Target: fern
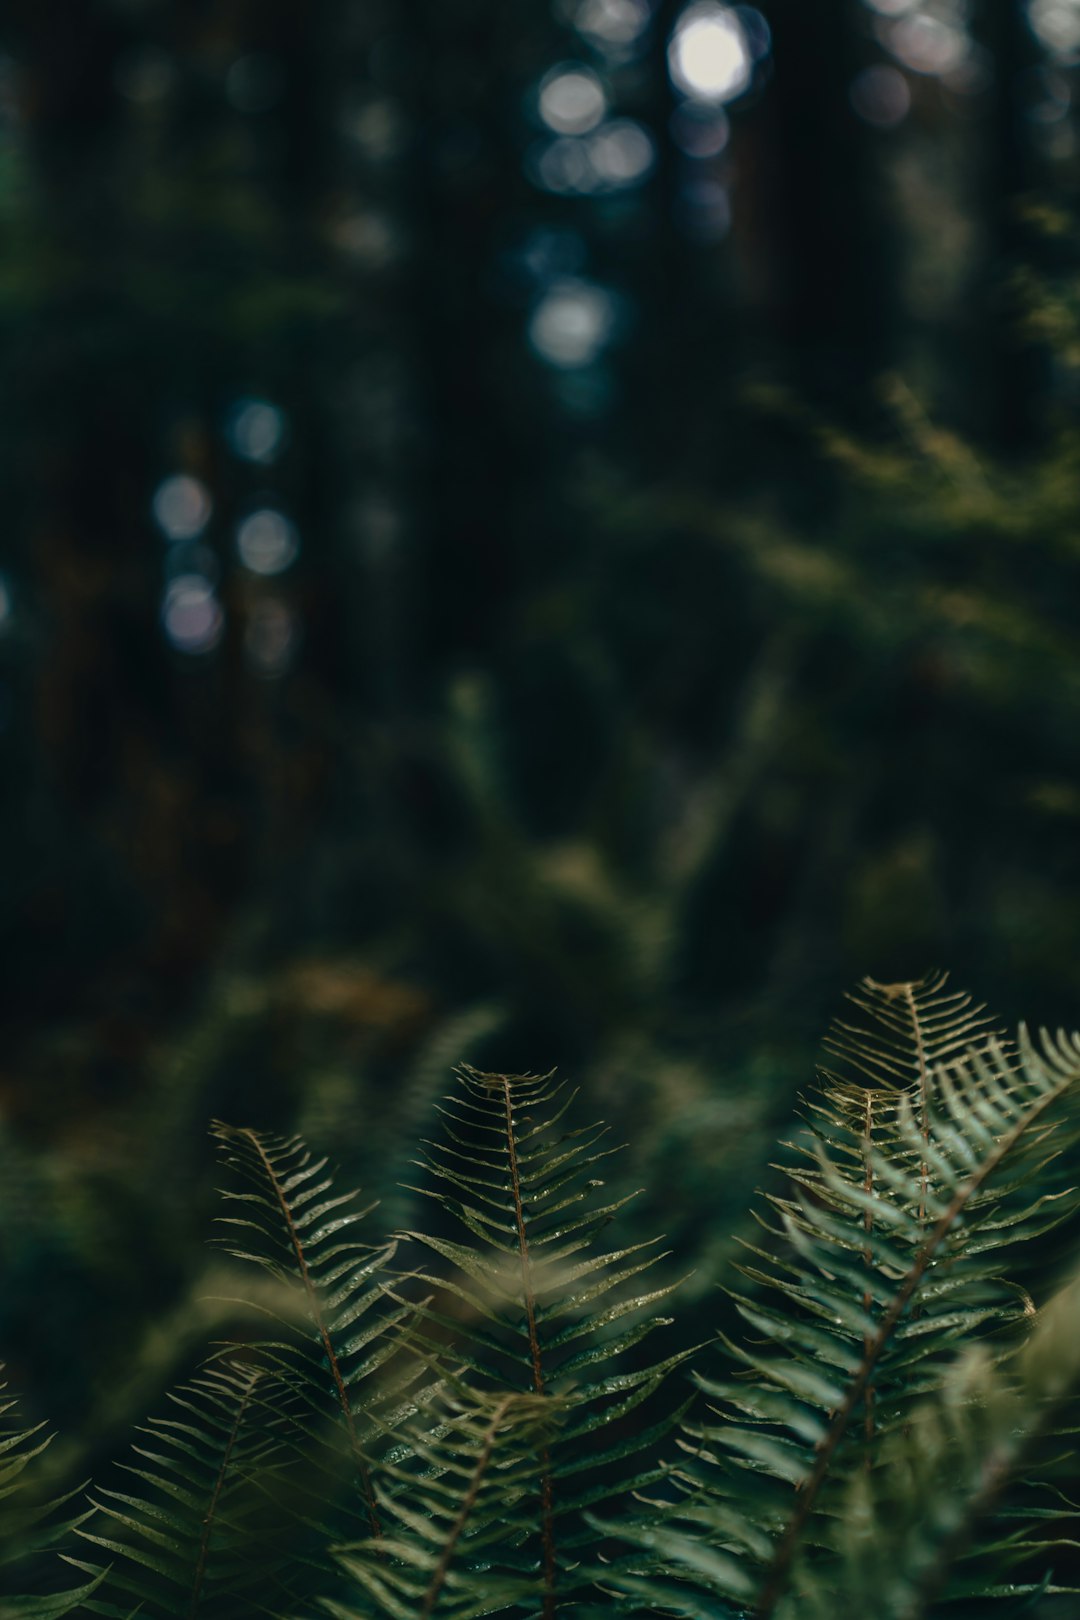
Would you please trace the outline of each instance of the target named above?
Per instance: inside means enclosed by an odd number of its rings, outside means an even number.
[[[545,1600],[545,1577],[528,1556],[520,1557],[534,1533],[538,1507],[535,1456],[550,1451],[552,1422],[557,1421],[559,1402],[535,1395],[481,1396],[455,1379],[444,1379],[420,1422],[412,1426],[402,1460],[383,1469],[378,1498],[389,1528],[383,1541],[341,1552],[342,1566],[375,1607],[393,1620],[466,1620],[481,1614],[538,1610]],[[339,1620],[356,1620],[356,1610],[331,1601],[326,1607]]]
[[[371,1209],[358,1207],[355,1192],[336,1193],[325,1159],[315,1160],[301,1140],[274,1138],[216,1123],[213,1128],[227,1168],[245,1185],[242,1191],[230,1185],[223,1193],[228,1208],[243,1211],[218,1218],[230,1231],[224,1243],[233,1256],[266,1269],[286,1290],[276,1321],[286,1336],[263,1343],[260,1350],[307,1406],[310,1427],[323,1434],[334,1451],[334,1434],[325,1435],[328,1421],[342,1431],[354,1466],[363,1514],[374,1537],[382,1533],[371,1475],[373,1449],[381,1433],[376,1414],[387,1399],[387,1386],[380,1374],[399,1346],[393,1330],[412,1315],[410,1305],[388,1306],[381,1279],[396,1245],[371,1246],[358,1240],[355,1231]]]
[[[661,1258],[652,1242],[606,1252],[597,1244],[600,1234],[629,1198],[599,1202],[602,1181],[595,1173],[609,1154],[603,1126],[569,1129],[563,1125],[574,1094],[548,1077],[488,1074],[463,1066],[457,1093],[443,1103],[444,1140],[431,1144],[422,1161],[435,1184],[421,1189],[467,1234],[464,1243],[438,1233],[403,1233],[453,1268],[450,1276],[420,1268],[413,1275],[437,1291],[435,1301],[424,1308],[418,1341],[482,1410],[505,1410],[496,1429],[499,1468],[534,1480],[536,1511],[527,1536],[515,1521],[504,1526],[504,1543],[540,1571],[545,1618],[555,1614],[556,1603],[588,1584],[592,1533],[583,1513],[657,1477],[653,1448],[673,1421],[665,1412],[643,1429],[630,1419],[685,1355],[620,1370],[621,1359],[667,1319],[655,1311],[673,1290],[669,1284],[641,1293],[626,1290]],[[524,1443],[525,1428],[508,1416],[521,1413],[524,1396],[559,1413],[546,1444]]]
[[[751,1246],[752,1261],[742,1269],[760,1293],[733,1295],[756,1343],[727,1347],[738,1377],[698,1380],[713,1404],[713,1420],[689,1429],[684,1442],[691,1461],[677,1472],[688,1497],[682,1509],[639,1533],[653,1564],[683,1571],[690,1586],[630,1582],[628,1588],[683,1614],[797,1615],[808,1578],[841,1605],[850,1521],[841,1503],[848,1481],[888,1473],[896,1434],[904,1434],[921,1399],[940,1388],[954,1345],[1025,1320],[1031,1307],[1006,1274],[1015,1247],[1044,1235],[1076,1207],[1075,1196],[1041,1193],[1052,1159],[1078,1136],[1076,1119],[1061,1104],[1080,1087],[1080,1043],[1061,1037],[1037,1049],[1023,1036],[1019,1055],[997,1040],[969,999],[948,994],[940,978],[917,985],[884,987],[865,982],[856,998],[865,1018],[835,1030],[831,1048],[874,1085],[858,1086],[846,1073],[826,1072],[807,1110],[817,1140],[789,1171],[795,1191],[769,1201],[780,1225],[763,1220],[772,1244]],[[983,1594],[992,1596],[995,1582],[988,1560]]]
[[[92,1612],[124,1620],[135,1603],[149,1620],[222,1618],[259,1607],[266,1593],[284,1584],[285,1575],[266,1488],[283,1455],[279,1403],[265,1400],[265,1384],[275,1381],[264,1369],[236,1361],[209,1366],[190,1384],[170,1396],[171,1416],[151,1421],[134,1449],[137,1461],[121,1466],[133,1482],[125,1491],[103,1487],[93,1501],[98,1513],[79,1534],[110,1557],[108,1569],[80,1563],[103,1581],[102,1595],[86,1605]]]
[[[378,1538],[381,1528],[372,1477],[372,1449],[381,1446],[387,1387],[381,1373],[399,1345],[392,1331],[411,1311],[386,1301],[381,1276],[395,1246],[374,1247],[358,1240],[357,1229],[369,1211],[358,1206],[357,1194],[336,1192],[324,1160],[316,1160],[299,1139],[280,1139],[216,1123],[213,1129],[231,1182],[224,1190],[223,1244],[233,1256],[270,1274],[278,1292],[252,1291],[244,1309],[270,1319],[275,1335],[235,1356],[221,1351],[194,1382],[171,1398],[182,1416],[153,1424],[153,1450],[136,1447],[144,1463],[128,1471],[138,1483],[129,1491],[104,1490],[94,1501],[98,1516],[83,1534],[114,1558],[98,1613],[122,1617],[135,1599],[154,1617],[231,1615],[241,1602],[250,1608],[303,1606],[335,1584],[329,1545],[356,1536],[362,1527]]]
[[[26,1428],[18,1419],[16,1401],[4,1394],[7,1385],[0,1381],[0,1620],[59,1620],[89,1598],[99,1582],[95,1579],[75,1589],[37,1596],[17,1595],[44,1568],[56,1567],[55,1552],[65,1544],[79,1520],[64,1515],[72,1497],[56,1498],[48,1494],[40,1466],[53,1437],[44,1433],[44,1424]]]
[[[882,1468],[871,1475],[860,1471],[846,1484],[844,1518],[848,1532],[840,1548],[840,1577],[823,1581],[805,1559],[793,1573],[801,1612],[809,1620],[833,1620],[838,1585],[853,1612],[872,1612],[883,1620],[919,1620],[947,1584],[951,1598],[974,1598],[981,1609],[987,1595],[985,1549],[977,1540],[1016,1480],[1035,1474],[1029,1492],[1035,1499],[1009,1514],[1015,1520],[1002,1550],[1015,1560],[1046,1559],[1055,1537],[1071,1534],[1077,1507],[1047,1485],[1048,1459],[1039,1453],[1045,1436],[1064,1420],[1080,1380],[1080,1274],[1076,1274],[1039,1314],[1028,1342],[1002,1365],[984,1346],[971,1346],[953,1363],[936,1394],[917,1408],[910,1423],[890,1438]],[[1076,1589],[1056,1584],[1049,1573],[1029,1585],[1014,1580],[988,1595],[1010,1598],[1059,1592],[1080,1596]],[[991,1528],[991,1538],[1000,1542],[1001,1530]]]
[[[871,1613],[886,1620],[985,1615],[1008,1598],[1042,1609],[1068,1593],[1072,1518],[1066,1437],[1077,1432],[1074,1392],[1080,1384],[1080,1276],[1039,1310],[1053,1258],[1046,1240],[1080,1209],[1064,1171],[1080,1136],[1080,1036],[1006,1042],[984,1011],[937,977],[909,985],[862,984],[826,1042],[830,1062],[804,1103],[805,1132],[791,1144],[786,1185],[765,1200],[730,1299],[747,1337],[725,1339],[722,1375],[693,1375],[708,1410],[691,1421],[660,1388],[689,1352],[652,1359],[644,1341],[667,1317],[671,1286],[647,1276],[662,1258],[655,1241],[606,1250],[602,1235],[630,1200],[603,1192],[606,1128],[569,1124],[574,1092],[551,1077],[487,1074],[465,1066],[409,1199],[426,1201],[433,1220],[378,1246],[362,1240],[364,1212],[298,1140],[215,1126],[227,1170],[225,1246],[272,1277],[246,1304],[271,1325],[262,1343],[222,1349],[141,1435],[122,1482],[95,1490],[89,1515],[65,1523],[61,1505],[26,1487],[45,1442],[14,1427],[0,1443],[0,1568],[5,1588],[26,1590],[61,1535],[81,1536],[89,1585],[65,1594],[0,1600],[0,1620],[58,1619],[75,1605],[111,1620],[228,1620],[238,1614],[331,1615],[336,1620],[554,1620],[557,1616],[680,1615],[700,1620],[823,1620]],[[417,1262],[402,1274],[388,1268],[406,1241]]]

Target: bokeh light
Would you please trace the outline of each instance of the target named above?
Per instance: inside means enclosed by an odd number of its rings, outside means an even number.
[[[889,50],[911,71],[930,76],[943,76],[951,73],[961,66],[970,49],[970,40],[965,30],[923,11],[899,18],[889,29],[887,37]]]
[[[1023,87],[1025,95],[1027,117],[1034,123],[1044,127],[1056,124],[1068,116],[1073,100],[1071,87],[1067,76],[1048,64],[1032,70],[1025,76]]]
[[[904,75],[896,68],[883,64],[879,64],[864,69],[853,79],[850,89],[850,98],[853,109],[864,122],[881,129],[892,129],[903,121],[911,107],[911,93]]]
[[[563,136],[537,145],[529,155],[526,168],[533,181],[544,189],[563,195],[589,195],[623,189],[640,184],[654,170],[656,159],[655,142],[643,125],[631,118],[608,120],[589,135],[582,137]]]
[[[752,75],[752,53],[737,11],[709,0],[702,0],[687,9],[679,19],[668,47],[669,70],[675,86],[689,97],[706,102],[722,103],[735,99],[749,87]]]
[[[547,127],[558,134],[569,135],[584,134],[600,123],[607,109],[607,94],[599,78],[591,69],[579,64],[564,64],[552,69],[541,82],[538,101],[540,117]]]
[[[687,156],[697,159],[708,159],[718,156],[727,146],[730,136],[730,121],[723,108],[687,101],[675,110],[670,121],[671,135],[676,144]]]
[[[1028,18],[1033,33],[1048,50],[1067,62],[1072,62],[1080,51],[1080,0],[1028,0]]]
[[[238,58],[229,68],[226,79],[226,95],[232,106],[244,114],[256,114],[272,110],[280,102],[284,88],[284,76],[280,64],[272,57],[259,53],[251,53]]]
[[[587,256],[587,248],[584,239],[576,230],[539,225],[531,230],[509,259],[517,276],[533,286],[545,284],[558,277],[573,276],[583,269]]]
[[[5,635],[12,626],[14,618],[14,597],[10,584],[4,576],[0,575],[0,636]]]
[[[650,135],[643,125],[628,117],[604,123],[588,140],[589,162],[602,185],[616,188],[638,184],[652,171],[656,160],[655,146]]]
[[[650,20],[650,10],[645,0],[583,0],[577,11],[575,25],[578,31],[600,49],[619,53],[635,45],[644,33]]]
[[[175,649],[190,655],[200,655],[211,651],[219,644],[224,628],[224,614],[211,581],[202,574],[181,574],[167,584],[162,604],[161,617],[165,634]]]
[[[404,148],[408,141],[408,123],[403,108],[389,96],[376,95],[364,97],[357,104],[347,100],[339,116],[338,123],[343,134],[354,143],[367,162],[384,163],[393,160]]]
[[[294,524],[277,508],[266,506],[253,511],[239,523],[236,533],[236,548],[241,564],[250,571],[262,576],[278,575],[290,567],[299,552],[299,537]]]
[[[276,460],[284,445],[287,425],[284,413],[268,401],[257,398],[245,398],[237,401],[230,413],[227,428],[227,436],[231,447],[236,455],[243,459],[262,464],[270,464]]]
[[[772,34],[767,20],[764,14],[754,6],[738,5],[733,9],[742,29],[747,48],[754,63],[762,61],[770,55],[772,47]]]
[[[647,179],[656,165],[656,144],[648,130],[633,118],[610,118],[598,128],[585,136],[563,135],[556,139],[536,144],[526,160],[526,171],[531,179],[545,191],[554,191],[565,196],[589,196],[606,191],[622,191]]]
[[[286,673],[292,664],[299,641],[299,623],[296,615],[286,602],[275,596],[264,596],[253,603],[250,610],[244,638],[246,654],[255,673],[266,679],[278,678]]]
[[[352,210],[340,215],[332,224],[330,234],[337,248],[361,271],[376,273],[385,270],[399,258],[403,244],[401,235],[396,229],[392,219],[383,211],[369,208]]]
[[[553,284],[535,307],[529,322],[529,339],[534,349],[541,358],[557,368],[570,369],[587,366],[597,359],[610,340],[615,322],[614,300],[605,290],[587,281],[567,278]]]
[[[198,574],[204,576],[213,584],[217,583],[221,570],[217,555],[209,545],[198,541],[180,541],[169,547],[164,558],[164,572],[167,580],[172,580],[186,574]]]
[[[117,60],[113,77],[117,91],[127,100],[138,105],[149,106],[163,99],[173,86],[174,67],[171,59],[162,49],[148,45],[134,48],[122,53]]]
[[[721,241],[729,234],[732,221],[730,191],[720,180],[711,178],[687,180],[680,190],[676,207],[676,219],[683,233],[695,240],[708,243]]]
[[[571,137],[562,137],[555,140],[537,144],[527,158],[526,167],[531,179],[545,190],[564,195],[589,194],[595,187],[595,178],[585,142]]]
[[[154,493],[152,504],[153,517],[167,540],[176,541],[196,538],[206,527],[212,514],[213,502],[207,487],[197,478],[188,474],[175,474],[163,480]]]

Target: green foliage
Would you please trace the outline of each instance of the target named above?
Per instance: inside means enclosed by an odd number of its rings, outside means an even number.
[[[381,1620],[683,1615],[699,1620],[818,1620],[870,1611],[891,1620],[980,1616],[1018,1602],[1049,1620],[1076,1588],[1072,1559],[1075,1478],[1065,1437],[1075,1431],[1080,1362],[1080,1269],[1050,1298],[1080,1203],[1061,1168],[1080,1143],[1080,1037],[1005,1040],[984,1011],[936,976],[915,984],[862,983],[826,1041],[830,1061],[803,1102],[804,1129],[790,1145],[783,1184],[767,1194],[728,1300],[746,1335],[718,1334],[723,1369],[681,1347],[653,1360],[644,1343],[669,1317],[670,1280],[643,1281],[662,1257],[653,1242],[606,1247],[603,1234],[633,1197],[605,1192],[606,1128],[571,1124],[574,1092],[552,1078],[461,1069],[409,1197],[433,1218],[381,1244],[366,1241],[367,1211],[299,1140],[215,1125],[226,1172],[224,1244],[243,1267],[245,1343],[219,1349],[140,1436],[121,1482],[97,1486],[81,1521],[60,1524],[56,1506],[20,1489],[42,1443],[14,1430],[4,1452],[5,1574],[30,1572],[43,1595],[0,1605],[0,1615],[143,1614],[150,1620],[220,1620],[242,1614]],[[72,1531],[94,1552],[67,1559],[93,1578],[91,1586],[56,1596],[39,1558]]]
[[[1062,1224],[1076,1209],[1075,1192],[1053,1192],[1056,1157],[1080,1138],[1080,1117],[1069,1105],[1080,1081],[1080,1044],[1063,1036],[1036,1047],[1022,1034],[1019,1053],[995,1037],[981,1011],[935,978],[918,985],[879,986],[865,980],[854,1000],[862,1018],[837,1025],[830,1044],[842,1072],[825,1072],[805,1111],[812,1133],[788,1171],[792,1192],[773,1196],[762,1222],[769,1242],[748,1244],[751,1259],[739,1269],[754,1287],[732,1295],[751,1336],[745,1344],[727,1343],[728,1377],[698,1377],[711,1404],[709,1418],[685,1431],[686,1464],[675,1472],[687,1499],[644,1537],[653,1554],[710,1597],[695,1599],[649,1579],[635,1589],[677,1612],[701,1614],[718,1598],[725,1612],[785,1616],[836,1612],[854,1601],[852,1570],[881,1579],[888,1544],[878,1527],[933,1522],[935,1495],[923,1496],[927,1459],[908,1436],[926,1431],[919,1404],[955,1387],[955,1346],[979,1340],[987,1390],[1035,1308],[1016,1276],[1025,1249]],[[1025,1539],[992,1532],[965,1573],[966,1591],[986,1605],[1016,1564],[1030,1564],[1033,1549]],[[933,1456],[951,1492],[984,1434],[977,1421],[969,1443]],[[879,1508],[850,1506],[854,1483]],[[909,1573],[902,1563],[890,1572],[901,1588]]]
[[[19,1595],[24,1586],[38,1575],[48,1556],[67,1541],[79,1517],[69,1517],[70,1498],[55,1499],[48,1491],[43,1457],[52,1440],[41,1424],[26,1428],[19,1420],[15,1401],[4,1394],[7,1386],[0,1381],[0,1620],[54,1620],[75,1610],[80,1602],[88,1598],[98,1584],[96,1579],[74,1590],[50,1591],[35,1596]]]
[[[308,1421],[325,1435],[328,1420],[340,1430],[345,1449],[352,1458],[362,1511],[377,1534],[378,1519],[370,1473],[372,1436],[379,1433],[369,1403],[372,1380],[398,1346],[390,1331],[411,1313],[406,1305],[387,1311],[382,1279],[394,1251],[393,1243],[377,1249],[356,1239],[356,1229],[370,1209],[356,1208],[356,1193],[335,1193],[326,1158],[316,1160],[299,1139],[278,1139],[216,1123],[214,1129],[226,1166],[245,1187],[224,1191],[227,1209],[240,1211],[220,1218],[230,1234],[224,1241],[233,1256],[267,1271],[284,1290],[278,1308],[271,1313],[285,1335],[260,1346],[307,1408]]]
[[[276,1579],[286,1578],[269,1532],[268,1488],[282,1455],[279,1415],[263,1393],[267,1375],[262,1369],[236,1361],[210,1365],[191,1385],[171,1395],[171,1417],[151,1421],[134,1449],[138,1463],[122,1465],[132,1482],[124,1491],[102,1487],[95,1500],[97,1516],[80,1534],[109,1557],[110,1565],[96,1568],[105,1593],[86,1605],[92,1612],[124,1620],[135,1605],[146,1617],[234,1615]]]
[[[378,1499],[388,1527],[380,1543],[371,1543],[341,1554],[342,1566],[377,1613],[399,1620],[423,1620],[436,1613],[451,1620],[487,1613],[540,1609],[545,1599],[545,1573],[527,1553],[544,1506],[537,1490],[536,1457],[549,1454],[551,1424],[558,1404],[537,1395],[483,1397],[447,1382],[410,1435],[406,1462],[388,1465]],[[331,1602],[328,1609],[340,1620],[353,1620],[370,1610]]]
[[[668,1283],[638,1293],[638,1281],[660,1259],[655,1243],[641,1242],[608,1252],[599,1245],[600,1234],[630,1199],[604,1200],[598,1172],[611,1153],[603,1125],[568,1130],[564,1123],[575,1094],[551,1077],[492,1075],[465,1066],[459,1072],[460,1090],[442,1104],[443,1140],[430,1145],[422,1161],[434,1185],[426,1191],[465,1233],[465,1242],[432,1233],[411,1232],[407,1235],[455,1270],[452,1279],[423,1268],[413,1274],[437,1294],[419,1313],[416,1341],[435,1362],[451,1360],[481,1397],[481,1414],[495,1402],[503,1463],[520,1447],[519,1467],[532,1474],[535,1501],[532,1532],[543,1573],[545,1613],[582,1583],[582,1551],[594,1539],[582,1514],[656,1478],[655,1445],[671,1423],[667,1416],[627,1424],[683,1358],[679,1353],[625,1371],[625,1359],[655,1327],[671,1325],[657,1310],[673,1291]],[[537,1447],[526,1423],[509,1421],[530,1393],[534,1401],[552,1403],[559,1417],[545,1443]],[[516,1543],[520,1528],[508,1524],[507,1535]]]
[[[854,1532],[842,1542],[840,1579],[820,1580],[804,1567],[797,1582],[801,1615],[833,1616],[838,1586],[855,1613],[863,1606],[888,1620],[918,1620],[947,1585],[950,1597],[973,1602],[977,1613],[986,1597],[1014,1598],[1026,1592],[1022,1581],[993,1587],[986,1565],[987,1546],[978,1533],[989,1518],[1007,1516],[998,1509],[1010,1486],[1051,1470],[1043,1437],[1064,1419],[1062,1413],[1080,1378],[1080,1279],[1075,1277],[1040,1313],[1028,1343],[1002,1366],[984,1345],[970,1347],[947,1371],[933,1397],[919,1404],[908,1423],[894,1432],[886,1443],[881,1466],[871,1474],[856,1470],[846,1486],[843,1513]],[[1033,1499],[1006,1515],[1014,1521],[1008,1539],[989,1551],[1015,1559],[1046,1561],[1054,1541],[1068,1538],[1076,1512],[1071,1502],[1049,1488],[1030,1487],[1022,1494]],[[1036,1593],[1076,1590],[1055,1584],[1048,1571],[1034,1586]]]

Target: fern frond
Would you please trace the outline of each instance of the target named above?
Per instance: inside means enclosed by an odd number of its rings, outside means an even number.
[[[378,1491],[380,1508],[387,1527],[383,1539],[340,1552],[341,1564],[378,1614],[393,1620],[458,1620],[508,1611],[536,1611],[544,1600],[546,1581],[526,1552],[540,1511],[534,1455],[548,1448],[560,1403],[538,1395],[479,1395],[456,1380],[447,1381],[408,1431],[406,1458],[382,1469]],[[359,1620],[356,1609],[331,1601],[325,1606],[339,1620]]]
[[[358,1229],[371,1208],[358,1207],[358,1194],[337,1192],[325,1158],[316,1160],[300,1139],[272,1137],[216,1122],[213,1128],[225,1164],[246,1188],[222,1190],[230,1213],[218,1219],[229,1230],[223,1244],[233,1256],[266,1269],[288,1289],[294,1310],[277,1315],[286,1336],[261,1345],[261,1353],[277,1366],[289,1385],[308,1401],[313,1427],[323,1427],[331,1413],[343,1426],[354,1461],[369,1529],[378,1537],[380,1527],[371,1476],[371,1444],[379,1430],[373,1414],[400,1386],[387,1384],[385,1369],[400,1345],[395,1331],[413,1314],[410,1304],[389,1302],[382,1281],[396,1245],[373,1246],[359,1240]]]
[[[149,1422],[134,1449],[136,1461],[121,1466],[131,1481],[124,1489],[100,1488],[92,1503],[98,1512],[78,1534],[109,1556],[109,1569],[79,1563],[105,1581],[101,1596],[86,1605],[92,1612],[125,1620],[137,1603],[140,1614],[162,1620],[208,1620],[262,1607],[268,1594],[286,1589],[283,1559],[275,1534],[279,1521],[267,1488],[273,1473],[288,1457],[281,1444],[283,1423],[281,1398],[265,1400],[265,1385],[276,1383],[273,1375],[256,1366],[218,1361],[170,1397],[171,1416]]]
[[[895,1128],[901,1152],[888,1156],[875,1148],[863,1148],[871,1179],[882,1191],[857,1187],[823,1154],[819,1175],[810,1180],[823,1208],[843,1217],[862,1216],[861,1229],[844,1237],[833,1220],[800,1205],[801,1222],[788,1223],[815,1273],[809,1299],[862,1332],[862,1354],[844,1382],[803,1401],[803,1411],[829,1414],[824,1431],[814,1443],[812,1467],[800,1476],[798,1504],[789,1512],[758,1601],[758,1613],[770,1615],[784,1587],[791,1561],[805,1534],[861,1402],[866,1407],[873,1382],[889,1429],[903,1423],[912,1394],[923,1394],[926,1361],[934,1351],[1009,1313],[994,1298],[993,1285],[1000,1280],[1004,1252],[1020,1240],[1042,1234],[1066,1217],[1076,1200],[1024,1202],[1026,1190],[1066,1140],[1077,1140],[1076,1117],[1046,1123],[1046,1112],[1080,1087],[1080,1041],[1075,1037],[1046,1038],[1038,1052],[1022,1031],[1019,1062],[996,1044],[969,1052],[931,1076],[921,1121],[907,1095],[900,1099]],[[853,1279],[864,1283],[862,1297],[852,1309],[852,1270],[843,1266],[860,1239],[864,1245]],[[996,1195],[992,1178],[1008,1163],[1010,1178],[1004,1198]],[[903,1183],[918,1158],[918,1186]]]
[[[847,997],[854,1012],[835,1021],[822,1044],[838,1066],[833,1070],[822,1070],[826,1080],[880,1090],[908,1093],[922,1106],[926,1104],[932,1076],[937,1067],[960,1056],[1004,1044],[1003,1033],[984,1007],[966,993],[948,990],[948,975],[939,971],[919,980],[886,985],[865,977]]]
[[[919,1406],[908,1425],[891,1436],[882,1468],[871,1476],[859,1472],[847,1484],[844,1518],[847,1529],[836,1563],[827,1571],[803,1558],[792,1571],[791,1591],[776,1612],[785,1620],[833,1620],[841,1601],[854,1613],[871,1613],[883,1620],[921,1620],[947,1586],[951,1601],[973,1600],[981,1613],[989,1584],[977,1533],[998,1511],[1010,1488],[1032,1468],[1044,1436],[1051,1434],[1080,1386],[1080,1276],[1076,1276],[1042,1310],[1022,1351],[998,1366],[985,1346],[973,1346],[956,1360],[935,1397]],[[1031,1494],[1044,1497],[1041,1505],[1015,1508],[1017,1527],[1005,1535],[992,1528],[999,1567],[1045,1562],[1061,1532],[1072,1533],[1077,1507],[1030,1486]],[[1055,1584],[1049,1574],[1028,1582],[1011,1576],[993,1595],[1012,1598],[1067,1591],[1080,1598],[1080,1590]]]
[[[827,1073],[809,1102],[808,1117],[816,1139],[789,1170],[794,1191],[770,1199],[763,1240],[742,1269],[755,1288],[732,1296],[753,1337],[747,1345],[728,1345],[734,1377],[697,1380],[714,1404],[714,1420],[687,1429],[680,1475],[688,1500],[645,1532],[651,1545],[634,1578],[647,1580],[656,1564],[691,1572],[674,1587],[672,1612],[697,1613],[695,1590],[725,1613],[771,1616],[785,1603],[794,1565],[830,1571],[841,1555],[848,1528],[839,1499],[845,1481],[860,1475],[874,1482],[920,1402],[939,1386],[956,1344],[1029,1319],[1032,1307],[1007,1273],[1016,1246],[1051,1229],[1076,1207],[1075,1195],[1042,1195],[1048,1164],[1079,1135],[1076,1112],[1062,1105],[1080,1089],[1080,1039],[1044,1037],[1038,1050],[1022,1032],[1019,1051],[998,1042],[968,1004],[946,996],[937,979],[900,996],[900,986],[865,1004],[872,1019],[856,1040],[859,1060],[880,1079],[892,1064],[887,1087],[858,1087],[849,1078]],[[927,1056],[940,1034],[949,1060],[930,1069]],[[880,1021],[882,1063],[874,1065],[876,1020]],[[914,1006],[922,1023],[916,1037],[909,1017]],[[974,1044],[957,1052],[964,1029]]]
[[[579,1566],[580,1550],[592,1540],[584,1512],[657,1477],[651,1449],[672,1420],[666,1414],[644,1430],[624,1423],[684,1357],[678,1353],[651,1365],[622,1361],[655,1327],[669,1323],[656,1310],[672,1291],[670,1284],[640,1291],[639,1279],[662,1257],[650,1242],[604,1252],[599,1235],[628,1200],[605,1200],[599,1170],[611,1152],[604,1127],[568,1128],[565,1122],[575,1094],[551,1076],[486,1074],[466,1066],[458,1071],[459,1091],[442,1104],[444,1139],[429,1145],[422,1162],[433,1184],[420,1189],[466,1233],[463,1243],[434,1231],[405,1233],[453,1269],[413,1273],[438,1291],[436,1303],[423,1311],[426,1353],[465,1372],[476,1398],[517,1400],[526,1395],[560,1404],[560,1422],[549,1443],[522,1460],[537,1480],[539,1561],[543,1571],[545,1618],[555,1613],[556,1593],[564,1594],[586,1579]]]
[[[41,1463],[53,1437],[45,1432],[44,1425],[25,1427],[20,1421],[15,1400],[6,1394],[7,1384],[0,1381],[0,1620],[59,1620],[91,1596],[98,1583],[96,1578],[77,1589],[36,1595],[16,1595],[25,1585],[54,1584],[60,1568],[55,1556],[80,1521],[65,1514],[73,1495],[57,1498],[49,1494],[47,1482],[41,1475]]]

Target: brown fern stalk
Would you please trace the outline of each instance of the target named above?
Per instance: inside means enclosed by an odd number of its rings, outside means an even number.
[[[249,1140],[254,1147],[277,1200],[287,1230],[309,1306],[331,1373],[360,1475],[362,1491],[373,1535],[379,1540],[382,1536],[367,1460],[360,1445],[350,1401],[338,1358],[307,1261],[302,1239],[296,1226],[286,1194],[257,1133],[245,1127],[237,1133]]]
[[[429,1620],[446,1579],[455,1549],[474,1507],[493,1452],[498,1429],[511,1403],[511,1396],[502,1399],[497,1406],[481,1443],[481,1450],[466,1493],[424,1597],[418,1620]]]
[[[500,1076],[503,1092],[507,1146],[527,1324],[534,1391],[542,1396],[545,1390],[527,1234],[524,1216],[513,1114],[512,1096],[509,1077]],[[555,1591],[556,1557],[553,1520],[553,1487],[549,1451],[545,1448],[541,1454],[541,1530],[545,1576],[545,1592],[543,1606],[543,1620],[553,1620],[555,1613]]]
[[[929,1074],[922,1025],[912,983],[904,986],[905,999],[912,1023],[919,1091],[922,1132],[924,1143],[929,1145],[930,1135],[929,1096]],[[926,1202],[928,1194],[928,1164],[924,1156],[920,1172],[920,1193],[919,1219],[922,1223],[926,1218]]]

